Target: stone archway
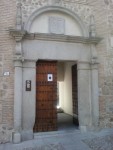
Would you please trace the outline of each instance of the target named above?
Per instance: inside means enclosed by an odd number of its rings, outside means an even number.
[[[25,24],[24,28],[28,33],[30,30],[30,28],[32,23],[36,18],[36,16],[37,18],[40,14],[45,13],[50,11],[55,12],[53,11],[62,12],[69,15],[75,19],[78,23],[82,31],[84,37],[88,37],[89,35],[89,34],[88,30],[86,26],[79,16],[74,12],[73,12],[70,10],[66,8],[59,6],[46,6],[44,7],[43,7],[39,9],[38,9],[32,13],[28,19]]]
[[[79,16],[67,9],[59,6],[47,6],[36,11],[32,14],[28,20],[25,25],[25,31],[21,30],[12,30],[11,33],[15,37],[17,44],[19,47],[20,54],[17,53],[15,56],[15,106],[14,104],[15,110],[15,116],[14,114],[15,125],[14,142],[17,143],[23,140],[33,139],[33,128],[35,120],[35,97],[36,93],[35,89],[36,83],[36,61],[39,59],[53,60],[68,61],[76,61],[78,66],[77,71],[78,69],[78,112],[80,129],[83,131],[87,131],[88,129],[98,125],[99,110],[98,109],[98,65],[95,46],[99,41],[101,39],[94,37],[89,37],[88,31],[86,27],[82,21]],[[73,18],[77,22],[80,27],[82,35],[80,36],[63,35],[59,34],[39,33],[29,33],[32,23],[40,14],[48,12],[49,11],[53,12],[55,11],[67,14]],[[31,81],[31,90],[29,91],[25,90],[26,85],[26,81]],[[31,114],[27,108],[30,108]],[[19,94],[22,97],[18,97]],[[27,34],[26,32],[27,29]]]

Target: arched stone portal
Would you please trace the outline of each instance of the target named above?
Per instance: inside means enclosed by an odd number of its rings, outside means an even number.
[[[36,61],[40,59],[43,60],[68,61],[72,61],[77,63],[78,77],[78,106],[79,126],[81,131],[87,131],[87,129],[98,126],[99,109],[98,108],[98,65],[97,58],[96,49],[95,45],[99,42],[100,39],[95,37],[89,37],[88,30],[78,15],[71,11],[65,8],[58,6],[46,6],[46,7],[36,10],[29,18],[25,25],[24,32],[21,28],[18,30],[11,30],[11,34],[15,37],[17,44],[15,59],[15,101],[14,108],[15,106],[14,121],[15,130],[14,137],[14,142],[17,143],[23,140],[33,139],[33,128],[35,120],[35,106],[36,84]],[[26,88],[26,82],[30,80],[31,86],[31,90],[27,91]],[[91,23],[91,27],[94,26]],[[73,31],[74,34],[72,34],[72,29]],[[92,33],[94,28],[92,28]]]
[[[86,26],[79,16],[74,12],[66,8],[58,6],[46,6],[44,7],[39,9],[32,13],[31,15],[26,22],[24,28],[26,31],[30,32],[30,29],[34,21],[38,17],[42,14],[45,13],[45,14],[49,12],[55,13],[53,12],[58,12],[62,14],[62,13],[67,15],[73,18],[78,24],[81,29],[82,33],[82,34],[84,37],[88,37],[89,35],[89,34],[88,30]]]

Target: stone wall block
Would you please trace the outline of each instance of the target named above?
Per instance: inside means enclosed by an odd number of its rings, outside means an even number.
[[[8,127],[5,125],[4,125],[0,127],[0,144],[2,144],[7,143],[11,141],[11,137],[12,135],[13,129]]]

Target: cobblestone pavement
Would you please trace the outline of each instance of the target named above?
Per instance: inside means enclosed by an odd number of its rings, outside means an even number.
[[[1,144],[0,146],[0,150],[113,150],[113,129],[108,129],[97,132],[92,132],[82,133],[78,130],[76,128],[76,130],[52,132],[46,133],[41,133],[35,134],[34,139],[35,140],[26,141],[19,144],[11,144],[13,143]]]
[[[99,138],[101,137],[99,137],[88,140],[87,139],[83,141],[93,150],[113,150],[113,135],[108,135],[104,137]]]

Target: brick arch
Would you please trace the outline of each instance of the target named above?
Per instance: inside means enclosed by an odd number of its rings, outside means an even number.
[[[67,8],[66,8],[59,6],[45,6],[45,7],[38,9],[32,13],[28,19],[25,24],[24,28],[28,33],[30,30],[30,26],[31,28],[32,23],[36,18],[36,17],[45,12],[45,13],[49,11],[53,11],[62,12],[69,15],[75,19],[79,25],[81,29],[82,33],[84,37],[88,37],[89,35],[89,34],[88,30],[86,26],[82,20],[78,15],[79,14],[77,14],[71,10],[70,10]]]

